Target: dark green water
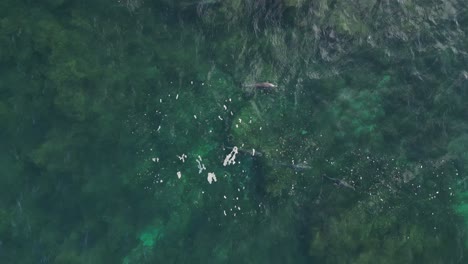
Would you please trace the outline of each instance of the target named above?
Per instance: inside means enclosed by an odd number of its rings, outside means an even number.
[[[417,263],[466,263],[468,256],[468,4],[463,0],[348,0],[204,0],[107,0],[85,1],[61,0],[2,0],[0,6],[0,263]],[[274,89],[254,89],[253,84],[263,82],[276,84]]]

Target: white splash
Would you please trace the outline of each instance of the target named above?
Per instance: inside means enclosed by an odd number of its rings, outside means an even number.
[[[210,184],[214,181],[215,183],[217,180],[217,179],[214,173],[208,173],[208,175],[207,179]]]
[[[202,159],[199,155],[198,158],[196,160],[198,164],[197,166],[199,170],[199,174],[204,170],[206,170],[206,166],[205,168],[204,164],[201,163]]]
[[[178,170],[177,175],[177,176],[179,180],[182,176],[181,172],[179,171]]]
[[[187,155],[183,154],[179,156],[177,154],[177,157],[183,162],[185,162],[185,160],[187,157]]]
[[[232,165],[230,164],[235,164],[235,161],[236,155],[238,152],[238,148],[235,146],[234,146],[231,152],[226,157],[223,162],[223,166]]]

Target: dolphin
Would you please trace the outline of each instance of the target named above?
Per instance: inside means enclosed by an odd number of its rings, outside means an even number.
[[[324,175],[322,176],[328,179],[334,183],[335,185],[346,188],[351,189],[354,191],[355,191],[355,187],[353,186],[347,182],[341,179],[334,178]]]
[[[294,170],[295,171],[302,171],[312,169],[311,165],[310,167],[306,162],[303,162],[295,164],[293,163],[289,164],[283,163],[277,164],[280,166],[282,166],[290,168]]]
[[[256,90],[267,91],[271,91],[275,90],[278,86],[275,84],[268,82],[257,82],[259,83],[247,84],[243,86],[246,87],[252,88]]]
[[[261,83],[256,83],[252,86],[258,89],[268,89],[277,88],[278,86],[272,83],[268,82],[259,82]]]

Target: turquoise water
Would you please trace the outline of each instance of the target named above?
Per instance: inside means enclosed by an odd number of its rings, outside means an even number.
[[[462,0],[375,1],[281,0],[196,0],[121,0],[75,1],[71,0],[21,1],[3,0],[0,4],[0,204],[0,263],[415,263],[465,263],[468,250],[468,65],[468,4]]]

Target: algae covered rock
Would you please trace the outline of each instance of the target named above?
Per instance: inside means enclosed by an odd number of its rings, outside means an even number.
[[[329,219],[323,228],[316,231],[315,235],[310,242],[309,254],[323,263],[374,263],[377,258],[380,263],[402,263],[425,262],[445,262],[448,258],[455,262],[453,251],[440,254],[437,250],[444,239],[448,239],[449,233],[456,233],[456,228],[448,228],[444,233],[434,231],[434,227],[427,224],[421,224],[421,218],[411,217],[403,226],[400,219],[404,215],[408,215],[405,211],[410,209],[404,207],[388,209],[379,214],[370,213],[364,206],[358,205],[342,213],[339,217]],[[457,242],[452,240],[452,246],[456,247]],[[453,218],[452,214],[447,219]],[[432,234],[437,232],[437,235]]]
[[[262,153],[259,159],[263,167],[266,178],[266,185],[263,187],[274,196],[277,196],[288,193],[292,186],[297,183],[298,178],[297,175],[303,173],[302,169],[295,164],[301,164],[308,170],[308,174],[313,175],[312,171],[316,170],[312,164],[317,158],[310,154],[315,145],[313,138],[315,137],[315,131],[309,128],[304,120],[296,117],[297,115],[293,110],[292,105],[284,100],[280,94],[257,94],[256,98],[252,100],[237,113],[233,119],[231,128],[232,138],[232,144],[245,151]],[[306,126],[308,130],[304,129]]]
[[[123,264],[144,263],[151,263],[153,254],[155,254],[157,243],[163,236],[162,230],[160,226],[149,226],[143,231],[142,231],[138,237],[139,241],[138,245],[123,259]]]
[[[381,136],[379,133],[379,124],[384,116],[385,114],[382,103],[382,99],[378,93],[367,90],[353,90],[345,88],[341,92],[338,98],[338,102],[332,110],[334,118],[337,122],[337,136],[357,140],[368,140],[368,138],[374,139],[368,143],[370,143],[375,145],[381,142]]]
[[[460,136],[451,141],[448,146],[448,150],[450,154],[454,155],[459,158],[462,162],[461,163],[463,167],[468,168],[468,165],[464,164],[468,164],[468,134],[464,134]]]

